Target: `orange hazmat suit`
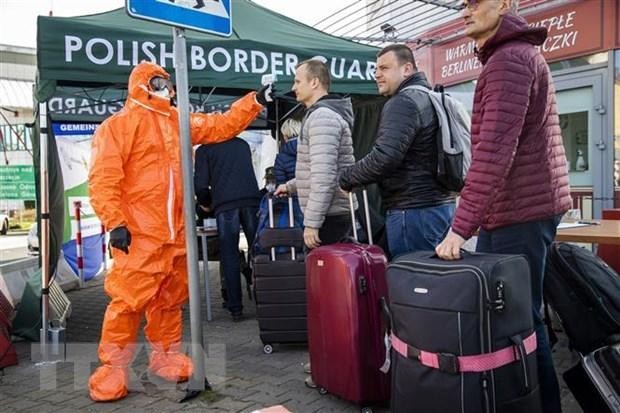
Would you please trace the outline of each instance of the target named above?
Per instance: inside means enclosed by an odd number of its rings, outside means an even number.
[[[183,210],[182,173],[178,113],[167,98],[154,95],[148,83],[155,77],[169,78],[169,74],[157,64],[142,62],[133,69],[129,78],[128,97],[123,109],[106,120],[97,129],[93,140],[89,184],[89,194],[94,210],[108,229],[126,226],[132,236],[128,255],[115,248],[114,263],[105,281],[105,290],[111,299],[105,313],[98,353],[102,365],[92,375],[89,381],[90,398],[97,401],[116,400],[127,396],[128,370],[134,355],[137,334],[142,315],[146,316],[145,335],[151,347],[149,366],[151,372],[171,381],[185,381],[192,373],[192,360],[180,352],[182,332],[182,305],[188,297]],[[235,102],[227,113],[219,114],[190,114],[190,131],[193,144],[215,143],[233,138],[249,126],[262,109],[253,92]]]

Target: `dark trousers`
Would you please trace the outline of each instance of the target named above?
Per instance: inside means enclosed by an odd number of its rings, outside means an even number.
[[[551,350],[546,333],[543,318],[543,281],[547,254],[550,246],[555,238],[557,226],[562,216],[557,216],[551,218],[508,226],[489,231],[481,230],[478,240],[477,247],[478,252],[509,254],[522,254],[527,258],[530,268],[534,326],[537,337],[537,354],[538,372],[543,409],[544,413],[556,413],[561,412],[561,404],[559,386],[552,359]]]
[[[239,234],[242,227],[248,243],[251,246],[254,240],[257,224],[257,207],[242,207],[221,212],[216,215],[220,245],[221,272],[222,270],[226,284],[227,296],[227,308],[232,313],[241,311],[243,307],[242,302],[241,280],[240,275],[239,244]]]
[[[342,215],[330,215],[326,216],[322,226],[319,230],[319,238],[321,241],[321,245],[327,245],[336,243],[342,241],[343,239],[352,235],[352,225],[351,216],[347,214]]]

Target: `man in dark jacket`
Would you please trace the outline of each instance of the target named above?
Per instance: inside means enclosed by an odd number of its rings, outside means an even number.
[[[537,356],[544,412],[561,412],[559,389],[541,315],[543,277],[547,251],[556,234],[556,228],[561,216],[570,208],[569,180],[557,109],[555,92],[549,68],[537,46],[542,45],[548,35],[545,27],[529,28],[526,21],[512,12],[510,0],[486,1],[466,1],[463,14],[466,34],[476,41],[478,57],[484,67],[476,85],[472,121],[472,162],[450,232],[436,249],[437,254],[444,259],[459,259],[459,247],[481,227],[477,251],[525,255],[529,261],[532,285],[534,319],[537,337]]]
[[[221,268],[224,273],[227,296],[226,305],[235,322],[243,319],[239,253],[239,233],[242,226],[249,246],[253,244],[257,223],[257,212],[260,199],[259,190],[252,164],[250,146],[239,137],[220,144],[203,145],[196,151],[194,185],[199,205],[209,205],[209,200],[216,217],[220,247]]]
[[[423,72],[418,72],[412,52],[406,45],[398,44],[385,47],[378,53],[376,79],[380,94],[390,97],[382,111],[376,141],[371,151],[353,166],[342,171],[339,178],[340,188],[349,191],[353,188],[377,182],[387,211],[386,226],[389,250],[392,256],[418,250],[433,250],[448,230],[455,206],[455,195],[440,186],[434,177],[437,163],[438,118],[428,95],[423,91],[407,88],[416,85],[430,88]]]

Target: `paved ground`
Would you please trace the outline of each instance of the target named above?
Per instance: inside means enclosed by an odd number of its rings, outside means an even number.
[[[245,302],[249,319],[239,323],[232,323],[228,315],[219,304],[219,287],[216,263],[211,263],[212,295],[214,302],[214,321],[204,324],[204,334],[208,349],[207,374],[215,389],[187,403],[181,404],[177,402],[183,393],[177,386],[150,381],[142,376],[147,367],[146,348],[140,348],[133,366],[133,377],[130,394],[126,399],[112,403],[94,403],[88,397],[86,385],[89,374],[97,365],[96,351],[101,322],[107,301],[100,279],[89,283],[86,288],[67,293],[73,304],[73,314],[67,326],[67,361],[43,366],[31,362],[31,349],[38,350],[38,344],[17,343],[21,364],[6,369],[0,379],[0,410],[10,412],[76,412],[143,412],[204,412],[247,412],[270,405],[283,404],[292,412],[356,412],[360,409],[331,395],[321,396],[317,391],[306,388],[303,383],[305,376],[302,367],[308,356],[305,347],[277,347],[271,356],[263,353],[252,303]],[[558,369],[562,371],[572,364],[571,356],[564,343],[555,354]],[[580,411],[568,391],[562,388],[564,413],[576,413]],[[185,313],[185,337],[189,341],[189,317]],[[377,409],[384,412],[388,409]]]
[[[0,263],[5,263],[14,260],[27,257],[28,256],[27,245],[27,232],[19,231],[21,232],[12,231],[5,235],[0,235]]]

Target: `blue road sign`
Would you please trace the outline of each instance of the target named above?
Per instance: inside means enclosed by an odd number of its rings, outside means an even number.
[[[137,18],[214,34],[226,37],[232,35],[232,17],[231,0],[126,0],[126,10],[130,16]]]

